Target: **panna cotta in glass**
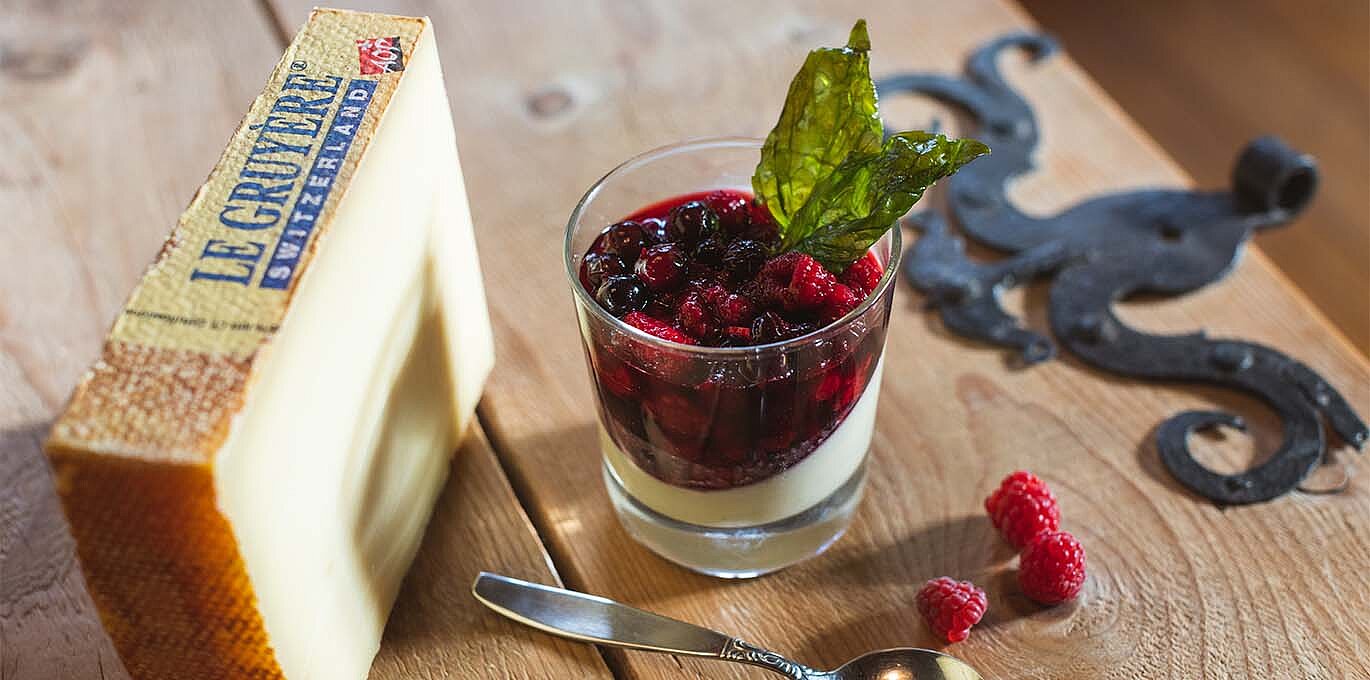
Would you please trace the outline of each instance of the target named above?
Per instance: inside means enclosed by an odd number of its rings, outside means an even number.
[[[745,186],[760,146],[759,140],[728,138],[685,143],[644,154],[610,173],[590,190],[573,215],[566,244],[567,269],[573,283],[582,336],[596,392],[605,480],[621,522],[637,540],[669,559],[702,572],[731,578],[759,575],[820,553],[846,529],[861,495],[883,370],[882,356],[899,250],[899,230],[891,228],[868,252],[836,273],[801,253],[776,253],[776,226]]]
[[[864,20],[858,20],[843,47],[813,49],[792,81],[777,123],[765,139],[723,138],[682,143],[654,150],[623,163],[590,188],[571,215],[563,252],[595,391],[605,483],[621,523],[638,541],[667,558],[703,573],[736,578],[759,575],[820,553],[845,531],[862,494],[884,363],[883,352],[901,246],[898,222],[935,182],[990,151],[980,142],[921,131],[888,133],[880,120],[876,91],[870,76],[870,38]]]

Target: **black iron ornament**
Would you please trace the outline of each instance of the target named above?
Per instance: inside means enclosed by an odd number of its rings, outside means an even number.
[[[1272,348],[1241,340],[1208,338],[1203,332],[1165,336],[1142,332],[1127,325],[1113,313],[1113,302],[1138,294],[1176,296],[1220,280],[1235,265],[1243,246],[1255,230],[1283,225],[1302,212],[1315,191],[1318,175],[1313,160],[1271,137],[1254,140],[1238,155],[1229,192],[1145,190],[1096,196],[1050,217],[1036,218],[1019,211],[1007,198],[1006,182],[1030,171],[1039,136],[1034,112],[1000,75],[995,58],[1008,47],[1023,48],[1037,61],[1057,51],[1056,42],[1038,34],[1014,34],[989,42],[969,58],[964,79],[928,74],[904,74],[877,83],[882,98],[908,92],[927,95],[965,108],[980,125],[975,135],[993,150],[947,180],[951,214],[970,238],[1011,256],[989,264],[971,261],[941,215],[926,213],[912,218],[924,232],[905,261],[905,273],[956,334],[1015,349],[1025,366],[1052,359],[1056,350],[1052,339],[1025,327],[999,304],[1000,291],[1050,275],[1049,320],[1054,337],[1069,351],[1099,369],[1136,378],[1210,383],[1245,391],[1264,399],[1281,417],[1284,438],[1279,449],[1263,463],[1240,474],[1217,474],[1200,464],[1188,449],[1189,434],[1220,425],[1244,428],[1241,418],[1222,412],[1194,411],[1179,413],[1158,426],[1156,440],[1161,460],[1177,480],[1201,495],[1225,505],[1267,501],[1298,487],[1323,459],[1328,446],[1323,423],[1358,451],[1368,439],[1367,427],[1338,392],[1309,367]]]

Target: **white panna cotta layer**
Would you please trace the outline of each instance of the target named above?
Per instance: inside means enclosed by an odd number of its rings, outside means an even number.
[[[865,459],[872,439],[883,368],[883,354],[863,393],[844,420],[814,451],[793,467],[769,478],[752,484],[723,490],[697,490],[667,484],[641,469],[614,442],[601,424],[600,439],[604,459],[624,488],[639,502],[656,512],[682,522],[709,527],[745,527],[771,523],[801,513],[829,497],[855,474]]]

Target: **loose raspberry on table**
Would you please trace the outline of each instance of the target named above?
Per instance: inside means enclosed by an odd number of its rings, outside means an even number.
[[[927,581],[917,595],[916,602],[920,613],[931,629],[949,642],[958,642],[967,639],[971,627],[980,621],[988,607],[986,593],[968,581],[958,581],[946,576]]]
[[[842,274],[841,281],[857,292],[859,296],[863,298],[869,295],[876,289],[883,274],[883,269],[872,253],[868,253],[850,265]]]
[[[1084,548],[1074,536],[1064,530],[1038,534],[1023,550],[1020,556],[1018,579],[1022,592],[1031,599],[1045,605],[1054,605],[1075,598],[1080,593],[1086,578],[1086,557]]]
[[[985,499],[985,508],[994,526],[1009,543],[1020,549],[1040,533],[1058,530],[1060,523],[1060,513],[1057,501],[1043,480],[1029,472],[1020,470],[1010,474],[1001,483],[998,489]]]
[[[635,311],[629,313],[622,318],[625,323],[649,334],[666,340],[684,344],[696,344],[693,339],[680,330],[665,322],[652,317],[644,313]]]

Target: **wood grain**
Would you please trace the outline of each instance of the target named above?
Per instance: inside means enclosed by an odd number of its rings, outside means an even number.
[[[116,312],[252,100],[284,46],[267,14],[253,2],[22,3],[4,0],[0,5],[0,142],[5,161],[0,164],[0,309],[0,680],[120,680],[129,678],[100,625],[82,578],[40,446],[55,413],[97,349]],[[476,571],[490,569],[552,583],[557,577],[482,435],[476,430],[458,455],[413,570],[408,576],[373,670],[372,678],[604,678],[609,672],[593,649],[550,640],[481,612],[468,592]]]
[[[948,337],[905,288],[896,302],[869,494],[852,532],[824,557],[770,577],[743,583],[719,582],[670,566],[634,544],[616,524],[600,482],[590,393],[559,253],[563,224],[580,193],[614,164],[645,149],[693,136],[765,133],[804,51],[817,44],[840,44],[858,10],[834,2],[691,3],[526,1],[518,3],[380,2],[380,10],[433,15],[438,31],[498,337],[500,358],[483,410],[490,435],[565,578],[571,585],[738,634],[817,665],[834,665],[869,648],[936,644],[913,613],[913,592],[923,579],[944,574],[978,580],[991,594],[990,614],[968,641],[949,648],[993,678],[1216,677],[1343,678],[1370,674],[1370,577],[1361,566],[1370,555],[1370,484],[1361,476],[1348,493],[1333,497],[1292,496],[1258,507],[1218,510],[1183,491],[1162,472],[1149,439],[1156,424],[1180,408],[1219,406],[1261,419],[1260,404],[1232,394],[1117,381],[1068,359],[1028,371],[1006,371],[1001,353]],[[1039,173],[1016,184],[1013,194],[1035,212],[1049,211],[1095,192],[1145,185],[1187,185],[1190,181],[1073,63],[1061,58],[1031,69],[1016,55],[1004,67],[1039,111],[1045,134]],[[1331,378],[1363,413],[1370,413],[1370,369],[1255,251],[1224,284],[1180,300],[1126,305],[1124,316],[1151,330],[1209,329],[1217,335],[1241,335],[1288,349]],[[1019,466],[1043,472],[1060,494],[1068,526],[1090,551],[1091,579],[1077,605],[1039,609],[1015,593],[1012,556],[991,531],[978,504],[1000,476]],[[985,39],[1030,25],[1026,15],[996,0],[945,3],[865,2],[859,10],[871,21],[877,73],[913,68],[958,72],[965,52]],[[610,653],[615,669],[630,678],[762,678],[761,672],[643,654]],[[1203,444],[1215,466],[1242,466],[1255,455],[1245,437]],[[898,125],[921,125],[940,112],[918,102],[888,103]],[[1018,299],[1037,328],[1045,328],[1042,291],[1034,288]],[[279,0],[277,13],[291,26],[305,16],[307,0]],[[1255,446],[1267,452],[1276,433],[1258,421]]]
[[[506,678],[511,679],[582,678],[588,680],[611,677],[603,660],[592,647],[575,644],[538,633],[491,614],[476,603],[469,589],[479,571],[486,570],[544,583],[560,583],[527,518],[522,512],[486,439],[477,426],[454,458],[451,478],[436,507],[423,544],[406,579],[386,629],[382,647],[372,666],[371,680],[406,680],[412,678]]]
[[[175,3],[29,2],[6,0],[0,4],[0,143],[5,159],[0,165],[0,232],[4,264],[0,269],[0,519],[0,673],[5,680],[127,677],[97,619],[83,582],[39,446],[49,423],[97,349],[118,308],[219,152],[280,50],[265,17],[248,2],[179,4]],[[236,27],[234,31],[208,30],[209,26]]]
[[[1232,166],[1232,150],[1258,134],[1276,133],[1319,159],[1322,178],[1318,196],[1295,226],[1262,233],[1255,241],[1362,352],[1370,356],[1370,205],[1366,193],[1370,177],[1370,3],[1340,0],[1291,3],[1278,0],[1250,0],[1239,5],[1171,0],[1140,3],[1083,3],[1060,0],[1025,0],[1025,7],[1063,41],[1073,56],[1203,186],[1226,186]]]

